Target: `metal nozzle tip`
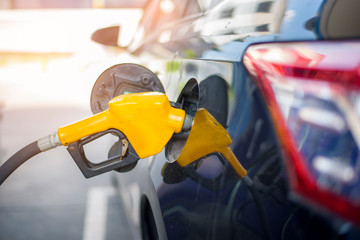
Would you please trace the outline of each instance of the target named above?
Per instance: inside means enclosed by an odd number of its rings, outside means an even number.
[[[182,127],[182,131],[187,131],[191,130],[193,123],[193,119],[195,119],[191,116],[187,114],[185,114],[185,117],[184,122]]]

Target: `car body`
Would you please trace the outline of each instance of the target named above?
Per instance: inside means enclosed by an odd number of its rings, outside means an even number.
[[[144,9],[144,15],[133,40],[127,48],[135,63],[143,65],[158,76],[170,101],[181,103],[187,113],[194,116],[197,109],[206,108],[227,131],[232,139],[231,149],[248,172],[260,196],[254,197],[221,154],[214,152],[183,168],[176,163],[168,162],[172,151],[181,151],[182,144],[176,145],[176,139],[170,142],[159,154],[139,161],[134,168],[126,172],[114,173],[114,178],[127,213],[134,239],[328,239],[332,238],[355,239],[359,237],[359,201],[357,189],[359,185],[358,175],[359,147],[356,123],[359,119],[358,91],[359,47],[360,32],[357,24],[360,19],[360,3],[355,0],[225,0],[221,1],[191,0],[151,0]],[[343,75],[335,75],[349,69],[350,85],[342,84]],[[260,198],[264,211],[259,208],[255,198]],[[325,77],[317,75],[312,74],[325,71]],[[349,101],[345,101],[349,95],[353,96]],[[334,75],[335,80],[327,80]]]

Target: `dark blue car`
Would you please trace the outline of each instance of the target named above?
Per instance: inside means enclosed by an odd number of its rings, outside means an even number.
[[[187,136],[175,135],[160,154],[138,161],[136,165],[114,174],[132,229],[134,239],[234,239],[359,239],[360,213],[360,93],[360,1],[355,0],[153,0],[147,3],[142,20],[132,42],[126,49],[134,58],[134,63],[146,66],[161,82],[149,87],[155,91],[164,91],[170,100],[194,117],[197,109],[204,108],[225,128],[232,139],[230,147],[238,160],[248,170],[248,175],[253,181],[254,191],[250,191],[221,153],[213,152],[184,167],[172,160],[182,149]],[[121,92],[116,85],[104,86],[114,96]],[[126,90],[135,91],[129,83]],[[112,68],[115,72],[124,64]]]

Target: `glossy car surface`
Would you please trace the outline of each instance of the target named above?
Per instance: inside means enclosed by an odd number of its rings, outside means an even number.
[[[127,48],[136,63],[145,66],[158,76],[170,101],[181,103],[186,112],[193,116],[198,108],[205,108],[226,128],[232,139],[231,148],[254,182],[264,207],[266,216],[262,216],[252,195],[221,154],[213,153],[182,169],[177,163],[168,163],[169,154],[181,150],[181,142],[176,138],[156,156],[140,160],[132,171],[115,173],[121,196],[125,205],[135,239],[331,239],[355,239],[360,237],[358,229],[352,220],[321,207],[321,203],[310,203],[290,187],[289,174],[285,164],[287,152],[279,135],[278,126],[261,89],[250,72],[248,65],[244,66],[244,57],[249,47],[274,42],[281,44],[316,43],[330,43],[330,48],[341,48],[342,44],[359,40],[360,1],[352,0],[343,1],[337,0],[226,0],[222,1],[190,0],[154,0],[147,3],[144,15],[133,41]],[[359,46],[355,44],[353,49],[357,55]]]

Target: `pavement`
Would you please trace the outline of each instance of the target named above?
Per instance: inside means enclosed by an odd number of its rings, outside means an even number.
[[[128,231],[128,223],[124,217],[124,211],[121,205],[121,201],[111,183],[112,172],[86,180],[70,156],[65,147],[59,147],[31,158],[11,175],[0,187],[0,240],[34,239],[39,240],[44,239],[81,239],[85,240],[120,239],[133,239]],[[51,108],[46,106],[37,108],[22,108],[4,110],[0,126],[0,162],[3,162],[18,150],[29,143],[53,132],[60,126],[82,119],[91,113],[86,108],[66,107],[59,107]],[[104,148],[100,144],[89,153],[89,158],[95,159],[99,158],[98,153]]]

